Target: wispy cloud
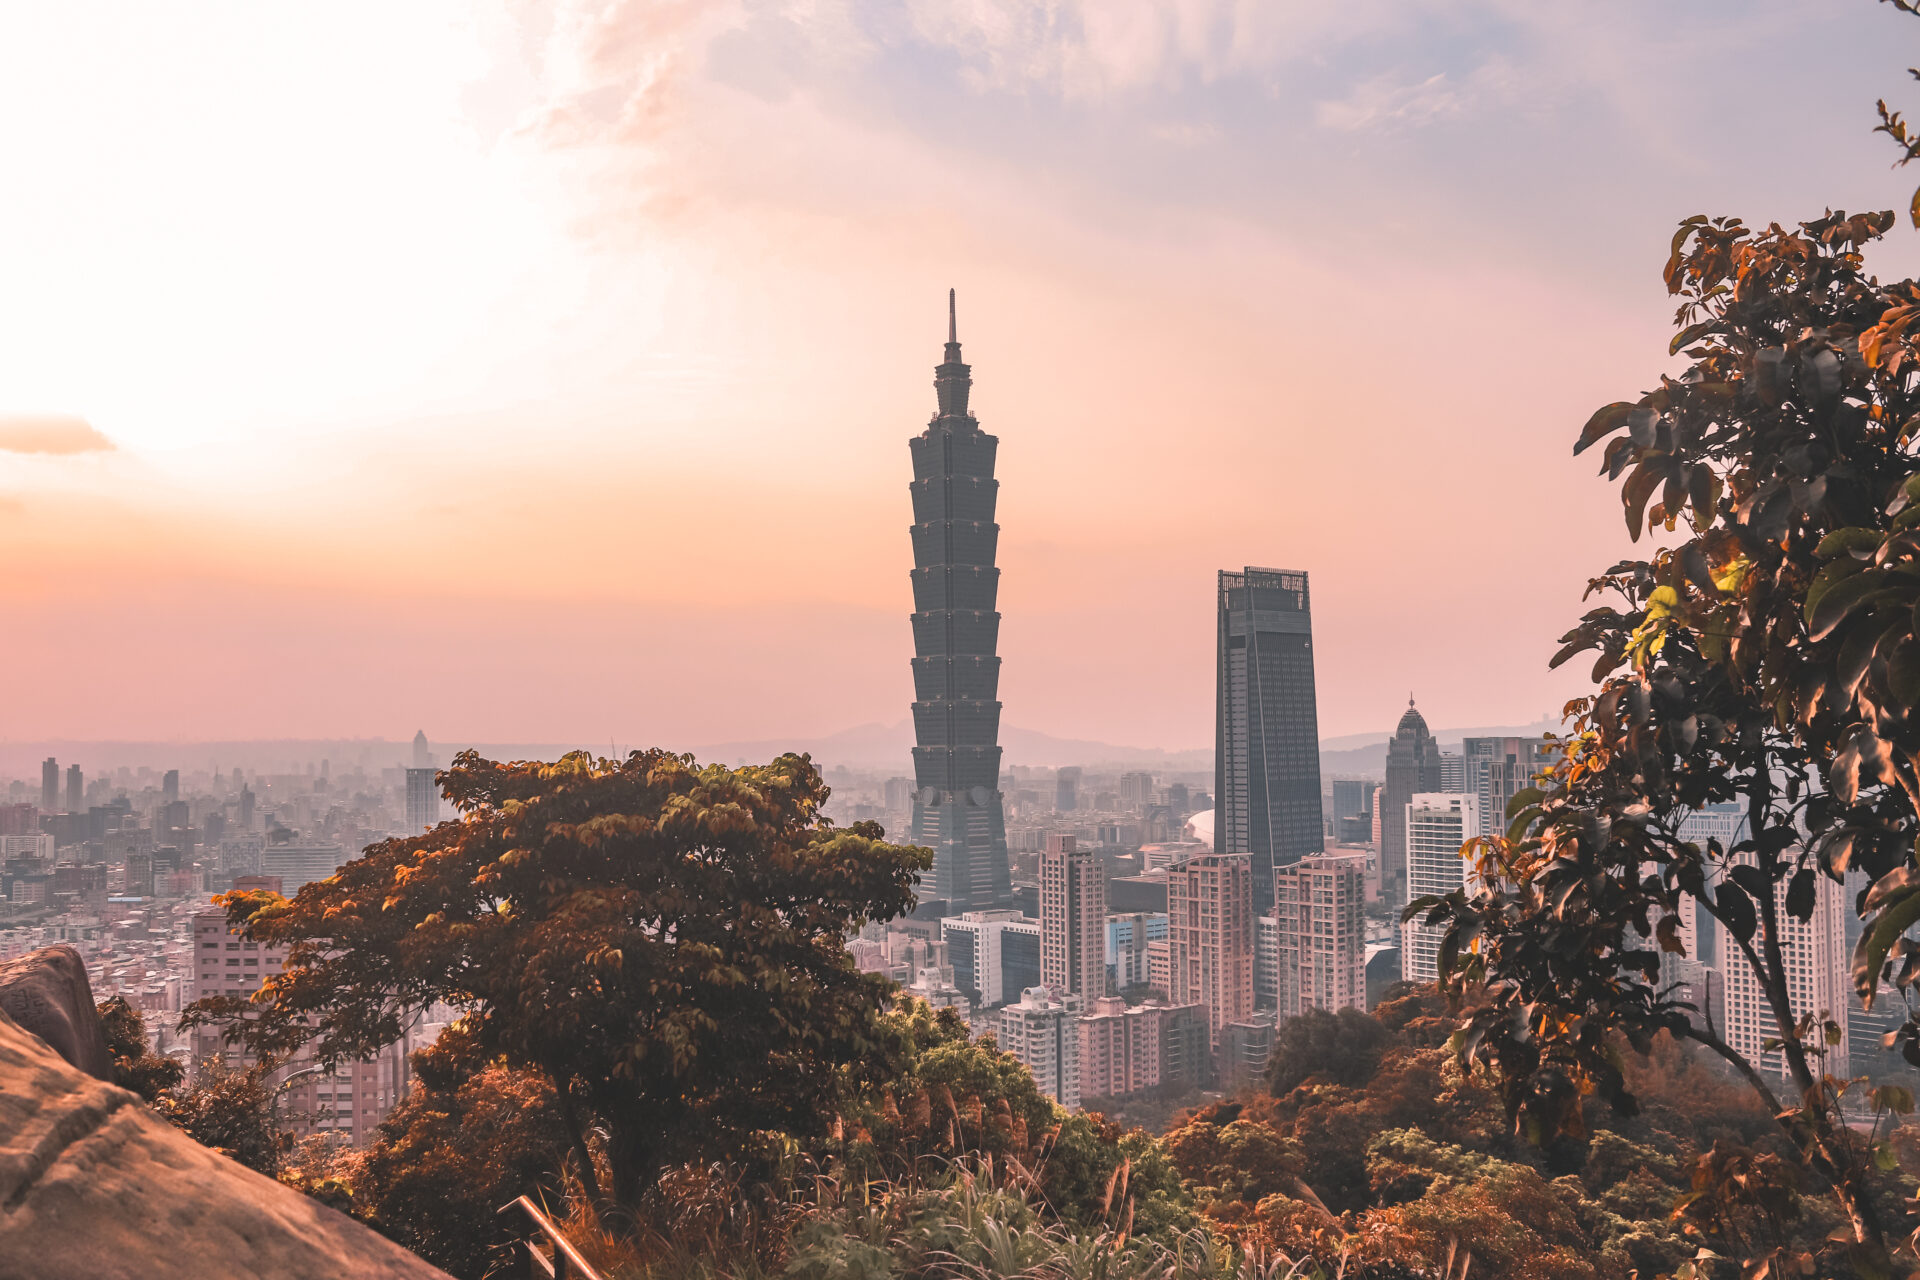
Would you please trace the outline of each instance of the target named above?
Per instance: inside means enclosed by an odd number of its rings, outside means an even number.
[[[1520,96],[1519,76],[1506,60],[1495,55],[1464,77],[1454,78],[1443,71],[1414,81],[1392,73],[1373,76],[1358,84],[1342,98],[1317,102],[1314,112],[1315,122],[1325,128],[1346,132],[1383,129],[1414,129],[1510,105]]]

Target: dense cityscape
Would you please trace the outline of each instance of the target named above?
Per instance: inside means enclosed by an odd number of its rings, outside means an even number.
[[[0,13],[0,601],[0,1280],[1920,1280],[1920,127],[1909,120],[1920,0],[1250,5],[1234,0],[985,0],[963,4],[432,0],[323,6],[77,2]]]
[[[909,915],[865,922],[846,943],[855,963],[938,1009],[949,1009],[1026,1065],[1042,1092],[1069,1109],[1146,1097],[1190,1104],[1243,1090],[1263,1078],[1277,1030],[1310,1009],[1367,1011],[1400,982],[1435,983],[1444,928],[1401,917],[1412,900],[1455,892],[1470,882],[1464,844],[1503,833],[1510,803],[1555,763],[1549,738],[1471,735],[1443,747],[1410,697],[1375,776],[1322,776],[1315,704],[1310,571],[1251,568],[1218,571],[1217,758],[1212,775],[1002,764],[998,737],[994,437],[979,430],[950,295],[945,359],[935,371],[938,412],[913,444],[914,776],[826,768],[834,821],[870,822],[935,854]],[[39,780],[5,779],[0,960],[64,942],[81,951],[96,993],[121,996],[147,1014],[153,1050],[192,1066],[211,1057],[251,1065],[210,1030],[182,1038],[168,1020],[207,995],[252,995],[282,967],[284,950],[238,939],[211,895],[258,888],[292,896],[385,838],[418,834],[443,818],[434,747],[422,729],[408,749],[365,747],[339,772],[325,757],[279,773],[117,769],[89,778],[82,764],[46,758]],[[274,1065],[296,1130],[366,1140],[408,1091],[408,1057],[460,1014],[443,1006],[370,1060],[323,1073],[304,1055]],[[1778,1075],[1785,1070],[1752,972],[1719,953],[1712,921],[1687,903],[1677,919],[1681,949],[1661,956],[1661,976],[1731,1048]],[[1789,922],[1781,944],[1797,954],[1793,1009],[1798,1017],[1844,1009],[1859,918],[1843,908],[1844,886],[1822,879],[1813,916]],[[1894,1066],[1878,1043],[1903,1017],[1855,1005],[1827,1059],[1835,1073]],[[1683,819],[1680,836],[1733,848],[1746,834],[1740,806],[1721,804]]]

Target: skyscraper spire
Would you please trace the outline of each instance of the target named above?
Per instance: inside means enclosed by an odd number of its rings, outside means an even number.
[[[956,290],[949,288],[949,332],[944,351],[944,361],[936,370],[936,388],[939,406],[939,416],[965,418],[968,412],[968,396],[970,385],[970,368],[963,362],[961,346],[957,338]]]

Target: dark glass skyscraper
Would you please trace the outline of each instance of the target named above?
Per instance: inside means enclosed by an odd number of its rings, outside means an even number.
[[[1248,567],[1242,571],[1220,571],[1218,589],[1217,707],[1215,845],[1218,853],[1250,853],[1255,914],[1269,914],[1274,904],[1274,870],[1324,848],[1308,574],[1301,572]]]
[[[912,459],[914,635],[915,788],[910,839],[935,851],[930,883],[922,882],[921,899],[945,899],[950,913],[1010,907],[1011,893],[1002,796],[999,788],[997,606],[996,437],[981,432],[969,409],[970,367],[962,362],[951,290],[945,361],[935,369],[938,410],[925,431],[910,441]]]

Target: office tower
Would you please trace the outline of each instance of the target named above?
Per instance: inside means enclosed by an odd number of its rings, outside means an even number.
[[[123,878],[123,895],[130,897],[152,897],[154,889],[154,875],[153,856],[146,852],[130,852],[125,855]]]
[[[411,767],[417,769],[430,769],[433,763],[428,740],[423,729],[417,731],[412,743],[412,760]]]
[[[1123,914],[1111,914],[1107,917],[1105,931],[1105,964],[1109,989],[1122,993],[1147,986],[1151,979],[1148,961],[1149,943],[1165,940],[1167,930],[1167,917],[1165,913],[1132,912]]]
[[[1408,706],[1389,745],[1380,813],[1381,872],[1383,900],[1392,908],[1408,903],[1408,861],[1405,820],[1405,808],[1415,794],[1441,792],[1440,749],[1410,697]]]
[[[1218,585],[1215,849],[1224,854],[1250,854],[1254,909],[1263,914],[1273,903],[1273,870],[1324,848],[1308,574],[1299,572],[1249,567],[1240,572],[1220,571]]]
[[[1479,737],[1464,739],[1463,751],[1466,773],[1465,790],[1477,796],[1479,802],[1480,836],[1504,835],[1506,830],[1506,808],[1514,795],[1535,785],[1537,776],[1552,765],[1551,749],[1544,739],[1519,737]]]
[[[935,382],[939,409],[924,432],[909,442],[912,458],[914,637],[915,793],[910,821],[912,841],[935,851],[930,884],[922,883],[921,897],[944,900],[953,914],[1009,907],[1011,891],[1002,793],[999,788],[997,604],[995,438],[982,432],[968,408],[971,368],[963,362],[950,292],[949,336]]]
[[[178,770],[167,770],[163,777],[162,788],[162,804],[171,804],[179,800],[180,783]]]
[[[42,784],[41,807],[42,812],[50,814],[59,812],[60,790],[60,773],[57,761],[54,757],[48,757],[42,764]]]
[[[1075,811],[1078,807],[1078,789],[1082,774],[1081,768],[1069,766],[1057,769],[1056,777],[1055,812],[1064,813]]]
[[[1218,1055],[1226,1026],[1246,1019],[1253,1011],[1253,957],[1252,860],[1249,855],[1206,854],[1175,866],[1168,873],[1168,997],[1171,1004],[1197,1003],[1206,1011],[1211,1049]]]
[[[1831,1017],[1840,1027],[1840,1043],[1829,1048],[1824,1067],[1815,1070],[1844,1080],[1851,1072],[1849,1009],[1859,1003],[1850,990],[1850,954],[1846,945],[1846,890],[1824,875],[1817,875],[1814,910],[1809,921],[1799,921],[1785,908],[1790,876],[1775,883],[1775,904],[1791,1009],[1796,1018],[1810,1015]],[[1778,1040],[1782,1032],[1768,1001],[1738,945],[1720,929],[1718,963],[1724,996],[1723,1038],[1728,1046],[1762,1071],[1783,1077],[1788,1073],[1783,1052],[1764,1048],[1766,1040]],[[1734,861],[1754,865],[1753,853],[1738,854]]]
[[[1372,806],[1372,796],[1380,785],[1376,780],[1364,778],[1337,778],[1332,780],[1331,789],[1334,817],[1339,820],[1355,817],[1364,817],[1370,825]]]
[[[1455,753],[1440,752],[1440,792],[1462,792],[1466,790],[1466,778],[1465,759],[1463,755]]]
[[[1040,924],[1012,910],[988,910],[941,919],[940,928],[955,983],[976,1005],[991,1008],[1018,998],[1025,988],[1041,985]]]
[[[239,827],[244,832],[254,831],[255,796],[251,789],[243,784],[240,791],[238,806]]]
[[[411,767],[405,770],[405,807],[407,834],[416,835],[436,825],[440,819],[440,795],[435,784],[435,770],[430,767],[423,768]]]
[[[1041,984],[1057,991],[1079,995],[1089,1002],[1106,994],[1105,934],[1107,914],[1105,873],[1099,857],[1092,848],[1077,848],[1073,835],[1049,835],[1047,849],[1040,858]]]
[[[86,806],[84,802],[84,778],[81,768],[77,764],[69,766],[66,775],[66,812],[73,814],[82,814],[86,812]]]
[[[1058,996],[1043,985],[1025,990],[1018,1003],[1008,1006],[999,1013],[999,1047],[1026,1064],[1041,1091],[1066,1108],[1077,1108],[1080,1100],[1079,1022],[1080,1000],[1077,996]]]
[[[1307,858],[1277,873],[1274,924],[1275,1003],[1283,1020],[1314,1008],[1334,1011],[1343,1008],[1366,1009],[1364,900],[1366,896],[1366,855],[1327,854]]]
[[[1463,842],[1478,830],[1478,799],[1464,793],[1427,792],[1410,796],[1400,822],[1406,855],[1410,901],[1429,895],[1444,895],[1467,884],[1469,863],[1459,855]],[[1402,923],[1402,976],[1409,981],[1428,983],[1438,980],[1438,948],[1447,926],[1429,926],[1417,920]]]
[[[263,874],[280,877],[285,885],[284,893],[294,896],[304,884],[331,877],[349,858],[340,844],[336,843],[267,845],[263,850],[261,860]]]

